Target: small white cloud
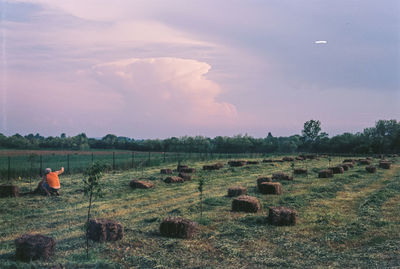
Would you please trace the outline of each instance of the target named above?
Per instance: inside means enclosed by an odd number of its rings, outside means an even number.
[[[318,44],[326,44],[329,42],[325,40],[318,40],[313,43]]]

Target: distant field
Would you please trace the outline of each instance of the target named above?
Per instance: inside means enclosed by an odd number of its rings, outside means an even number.
[[[262,195],[256,189],[256,178],[261,175],[268,175],[280,171],[291,173],[291,163],[263,163],[235,168],[226,167],[217,171],[201,171],[202,165],[213,162],[195,161],[185,163],[197,169],[193,180],[180,184],[165,184],[159,172],[161,167],[176,168],[176,163],[145,168],[141,171],[135,170],[119,171],[105,175],[103,182],[107,195],[95,202],[93,216],[118,220],[125,226],[125,235],[122,241],[112,243],[91,243],[91,258],[87,262],[84,250],[84,224],[87,211],[87,200],[81,192],[82,174],[61,176],[62,188],[60,197],[25,196],[18,198],[0,198],[1,217],[0,222],[0,268],[25,268],[26,264],[14,261],[14,239],[27,232],[40,233],[53,237],[57,240],[56,256],[48,262],[39,261],[30,263],[37,268],[56,266],[60,264],[67,268],[262,268],[270,267],[312,268],[383,268],[400,266],[400,166],[395,162],[390,170],[379,169],[375,174],[366,173],[365,166],[357,165],[346,172],[327,179],[317,178],[317,171],[328,166],[328,158],[322,158],[318,160],[296,161],[294,166],[307,168],[310,172],[309,176],[298,176],[292,181],[282,181],[283,195]],[[160,221],[170,214],[200,221],[200,232],[193,240],[162,238],[158,232]],[[249,195],[255,196],[261,201],[262,212],[254,214],[231,212],[232,198],[226,197],[227,188],[236,185],[248,187]],[[266,223],[268,206],[282,205],[296,209],[298,213],[298,225],[289,227],[275,227]],[[130,179],[143,177],[157,184],[153,190],[132,190],[129,186]],[[203,219],[199,220],[199,197],[197,189],[199,177],[205,179],[204,193],[205,197]],[[29,183],[16,181],[22,191],[29,191]],[[344,159],[335,157],[331,161],[331,166],[340,163]],[[374,159],[375,166],[379,160]]]

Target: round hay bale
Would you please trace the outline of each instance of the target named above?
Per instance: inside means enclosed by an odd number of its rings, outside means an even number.
[[[297,156],[296,158],[295,156],[295,160],[303,161],[305,159],[301,156]]]
[[[122,239],[124,234],[123,226],[118,222],[112,220],[106,219],[90,219],[89,222],[88,236],[91,240],[99,242],[108,241],[116,241]]]
[[[130,187],[134,189],[138,188],[142,189],[146,189],[153,188],[154,186],[154,184],[150,182],[147,181],[133,180],[130,183]]]
[[[238,167],[245,166],[247,162],[248,161],[242,160],[232,160],[227,163],[232,167]]]
[[[291,162],[295,160],[293,157],[283,157],[283,159],[282,160],[286,162]]]
[[[173,173],[172,169],[171,169],[163,168],[165,169],[161,169],[160,172],[162,174],[172,174]]]
[[[338,167],[342,167],[344,171],[348,171],[349,170],[349,166],[345,164],[339,164]]]
[[[375,173],[377,169],[375,166],[371,165],[367,166],[365,168],[367,172],[371,173]]]
[[[262,177],[257,178],[257,185],[258,187],[261,183],[266,182],[272,182],[272,179],[270,177],[264,176],[260,176]]]
[[[259,164],[259,161],[247,161],[247,164],[250,165],[255,165]]]
[[[370,165],[371,164],[371,160],[367,159],[359,159],[359,164],[362,165]]]
[[[269,210],[268,221],[269,219],[270,224],[278,226],[288,226],[295,225],[297,220],[297,214],[296,210],[280,206],[278,207],[270,207]]]
[[[192,179],[191,175],[184,173],[180,172],[178,175],[178,177],[180,177],[184,179],[186,181],[191,181]]]
[[[241,195],[233,200],[232,203],[232,211],[237,212],[243,212],[254,213],[258,212],[261,208],[261,205],[258,199],[255,197],[245,195]]]
[[[298,168],[294,169],[293,173],[297,175],[306,174],[308,173],[308,170],[304,168]]]
[[[55,250],[55,246],[56,242],[53,238],[38,234],[25,234],[15,240],[16,250],[16,259],[21,261],[28,262],[39,259],[47,260],[54,254]]]
[[[319,171],[318,176],[320,178],[329,178],[333,177],[333,173],[332,170],[327,169]]]
[[[168,217],[161,222],[160,227],[160,232],[162,236],[177,238],[182,238],[187,239],[191,238],[197,233],[198,227],[198,223],[190,220],[178,217]]]
[[[342,162],[345,163],[353,163],[354,164],[355,163],[355,159],[346,159]]]
[[[247,189],[246,187],[238,186],[234,186],[236,187],[232,187],[228,189],[228,193],[227,196],[229,197],[233,197],[247,194]]]
[[[188,168],[182,168],[178,171],[180,172],[185,173],[195,173],[196,171],[196,169],[195,168],[191,168],[187,167]]]
[[[354,163],[350,162],[346,162],[341,165],[346,165],[349,169],[354,167]]]
[[[181,183],[185,181],[183,178],[176,176],[171,176],[164,179],[165,184],[166,183]]]
[[[0,185],[0,196],[1,198],[10,197],[18,197],[19,195],[19,188],[17,186],[13,185]]]
[[[333,174],[340,174],[344,173],[344,171],[343,167],[339,166],[335,166],[337,167],[333,167],[327,168],[332,171]]]
[[[282,185],[278,182],[264,182],[259,185],[258,184],[259,191],[260,193],[265,194],[270,194],[281,195],[282,193]]]
[[[271,163],[274,161],[271,159],[265,159],[261,162],[266,163]]]
[[[389,161],[380,161],[379,163],[379,167],[385,169],[390,169],[391,167],[391,162]]]
[[[293,180],[293,177],[290,175],[286,174],[282,172],[277,172],[279,173],[275,173],[272,175],[272,179],[277,180]]]
[[[211,165],[205,165],[203,166],[203,170],[217,170],[221,169],[224,165],[223,163],[219,162]]]

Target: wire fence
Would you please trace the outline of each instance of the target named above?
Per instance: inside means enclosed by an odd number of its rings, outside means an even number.
[[[0,156],[0,182],[10,182],[15,179],[24,178],[36,178],[42,176],[45,168],[50,168],[55,171],[64,166],[66,174],[74,174],[84,172],[91,163],[98,161],[108,165],[113,170],[140,169],[144,167],[158,166],[162,164],[167,164],[189,161],[202,161],[220,159],[247,158],[259,158],[268,156],[268,154],[256,153],[186,153],[164,152],[133,152],[96,152],[80,154],[76,152],[74,153],[58,154],[54,153],[50,154],[37,154],[6,156]]]

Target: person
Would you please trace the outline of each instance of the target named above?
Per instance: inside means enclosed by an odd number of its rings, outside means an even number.
[[[58,190],[59,190],[61,186],[60,187],[59,175],[63,173],[64,171],[64,167],[60,167],[62,168],[58,171],[52,172],[51,168],[46,168],[45,171],[44,175],[41,182],[43,188],[48,196],[49,196],[53,193],[57,195],[58,196],[59,195]]]

